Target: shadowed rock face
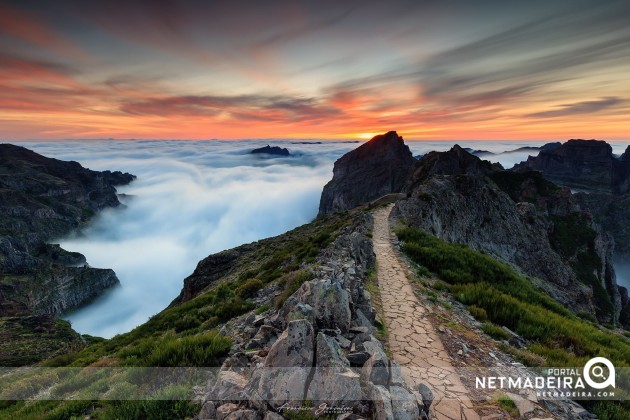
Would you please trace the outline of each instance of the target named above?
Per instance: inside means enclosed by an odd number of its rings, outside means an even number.
[[[386,194],[400,192],[404,186],[411,169],[415,161],[409,149],[394,130],[383,135],[376,136],[368,142],[343,156],[334,163],[333,178],[324,188],[319,206],[319,216],[351,209],[359,205],[380,197]]]
[[[102,208],[119,206],[115,186],[129,183],[134,179],[133,175],[107,171],[100,172],[83,168],[78,162],[68,162],[47,158],[25,148],[9,144],[0,144],[0,277],[0,316],[40,314],[56,314],[83,304],[99,295],[103,290],[120,283],[112,270],[85,267],[85,257],[78,253],[71,253],[47,242],[72,232],[87,222]]]
[[[412,191],[416,185],[426,180],[434,175],[461,175],[465,174],[478,175],[486,175],[503,169],[500,164],[493,164],[489,161],[483,160],[473,155],[458,145],[454,145],[448,152],[431,152],[423,156],[415,164],[410,177],[405,188],[406,191]]]
[[[627,149],[619,160],[613,155],[611,146],[604,141],[592,140],[570,140],[553,150],[542,150],[537,157],[530,156],[527,161],[515,165],[513,170],[517,171],[538,170],[547,178],[557,183],[574,188],[584,189],[589,191],[622,194],[630,192],[630,153]]]

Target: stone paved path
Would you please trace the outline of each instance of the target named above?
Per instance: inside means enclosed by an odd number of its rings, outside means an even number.
[[[403,375],[409,386],[417,391],[419,383],[424,383],[434,392],[435,400],[431,407],[432,418],[465,420],[480,419],[473,409],[467,390],[456,373],[438,335],[427,317],[430,308],[420,303],[415,295],[392,243],[391,232],[388,220],[393,204],[374,212],[373,240],[377,263],[377,275],[384,315],[389,334],[389,345],[393,359],[401,365]]]

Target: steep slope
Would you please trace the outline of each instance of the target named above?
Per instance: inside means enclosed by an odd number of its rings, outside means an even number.
[[[47,158],[22,147],[9,144],[0,144],[0,316],[39,314],[57,314],[80,305],[99,295],[106,288],[119,283],[113,271],[88,267],[82,254],[68,252],[48,242],[78,228],[90,220],[93,215],[101,209],[120,205],[114,186],[127,184],[134,179],[133,175],[110,171],[98,172],[83,168],[79,163]]]
[[[461,243],[517,266],[552,297],[577,313],[589,313],[597,316],[602,323],[617,323],[622,309],[621,292],[616,282],[612,261],[613,244],[609,236],[597,230],[590,220],[590,216],[575,203],[569,190],[555,185],[534,172],[522,173],[503,171],[482,162],[475,156],[462,154],[456,147],[441,157],[428,155],[416,164],[416,171],[407,188],[408,197],[397,202],[394,214],[410,226],[420,229],[448,242]],[[449,161],[438,170],[433,169],[439,161]]]
[[[594,221],[605,231],[610,233],[615,241],[615,255],[622,260],[630,258],[630,189],[630,145],[618,159],[612,153],[612,147],[604,141],[588,140],[569,140],[556,149],[549,151],[541,151],[539,155],[534,157],[530,156],[527,161],[515,166],[514,171],[537,170],[546,178],[558,184],[585,191],[576,194],[575,199],[582,207],[591,211]]]
[[[395,131],[391,131],[383,135],[379,135],[352,151],[346,154],[335,162],[333,172],[333,179],[325,186],[321,197],[319,209],[319,217],[335,212],[348,210],[389,193],[401,192],[412,166],[415,161],[409,149]]]
[[[133,175],[107,171],[99,172],[86,169],[76,162],[68,162],[47,158],[22,147],[9,144],[0,144],[0,318],[0,336],[4,340],[0,356],[0,366],[29,364],[85,345],[85,340],[72,330],[67,322],[55,319],[55,315],[84,304],[98,296],[106,289],[120,283],[112,270],[88,267],[84,256],[78,253],[69,252],[50,242],[83,226],[102,208],[120,206],[114,186],[127,184],[134,179]]]

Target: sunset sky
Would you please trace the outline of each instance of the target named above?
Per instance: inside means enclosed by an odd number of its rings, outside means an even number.
[[[377,133],[395,129],[407,139],[566,139],[571,138],[630,139],[630,1],[531,0],[527,1],[225,1],[0,1],[0,140],[86,138],[222,139],[243,138],[367,138]]]

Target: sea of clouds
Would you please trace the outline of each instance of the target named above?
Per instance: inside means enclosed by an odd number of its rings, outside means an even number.
[[[92,140],[88,141],[31,142],[21,144],[46,156],[80,162],[83,166],[96,170],[118,170],[135,174],[138,180],[118,189],[125,207],[102,211],[80,237],[60,238],[59,242],[66,249],[83,253],[91,266],[115,269],[122,285],[112,289],[92,303],[65,316],[79,332],[106,337],[128,331],[163,309],[179,294],[185,277],[192,273],[198,262],[210,254],[264,238],[277,235],[313,220],[317,213],[322,187],[331,179],[334,160],[361,144],[348,141],[324,141],[320,144],[301,144],[285,140],[199,141],[136,140],[132,141]],[[492,152],[481,157],[510,167],[533,152],[502,153],[526,146],[540,146],[545,142],[486,142],[460,141],[461,147]],[[455,142],[407,141],[415,157],[433,150],[448,150]],[[286,147],[292,152],[293,157],[276,157],[249,154],[251,150],[268,144]]]

